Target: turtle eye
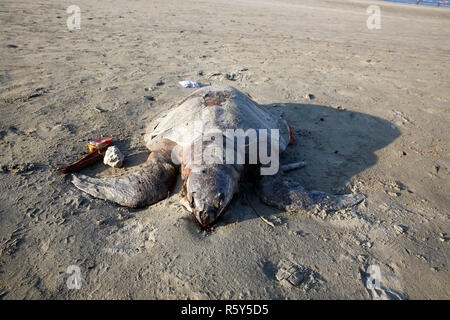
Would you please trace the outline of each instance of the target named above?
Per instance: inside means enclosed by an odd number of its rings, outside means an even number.
[[[191,192],[193,193],[191,194],[189,203],[192,208],[194,208],[194,196],[193,196],[195,192]]]
[[[224,200],[224,195],[223,193],[219,193],[218,195],[218,199],[215,206],[217,208],[215,209],[220,209],[222,207]]]

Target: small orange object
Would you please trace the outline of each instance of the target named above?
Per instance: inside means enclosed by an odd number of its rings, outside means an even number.
[[[288,144],[289,145],[293,145],[295,142],[294,133],[292,127],[288,125],[289,129],[290,136],[290,140]]]
[[[99,140],[95,140],[89,141],[88,145],[90,152],[100,149],[104,148],[109,145],[112,141],[112,138],[106,138],[108,139]]]
[[[57,169],[58,172],[65,174],[77,172],[93,164],[98,162],[103,159],[105,152],[107,148],[112,142],[112,138],[109,138],[101,140],[95,140],[89,141],[88,146],[90,151],[89,153],[73,163],[72,163],[67,166]]]

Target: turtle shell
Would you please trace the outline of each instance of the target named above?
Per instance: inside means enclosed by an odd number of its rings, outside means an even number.
[[[258,133],[260,129],[267,129],[267,138],[270,142],[271,134],[271,129],[278,129],[280,137],[279,140],[279,152],[284,151],[290,140],[290,136],[289,127],[285,121],[265,111],[254,101],[246,95],[235,88],[230,86],[219,87],[213,86],[209,86],[198,89],[186,98],[176,107],[171,110],[163,117],[156,120],[148,129],[144,137],[147,147],[150,148],[154,143],[163,139],[168,139],[173,141],[184,148],[191,145],[196,139],[206,132],[220,132],[225,134],[227,130],[232,130],[241,129],[245,132],[249,129],[255,129]]]

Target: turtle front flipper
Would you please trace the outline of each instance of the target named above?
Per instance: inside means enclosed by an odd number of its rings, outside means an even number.
[[[165,198],[175,183],[178,166],[172,163],[170,153],[174,144],[163,140],[149,150],[152,151],[147,162],[144,167],[139,170],[134,172],[127,176],[114,178],[94,178],[83,175],[72,175],[72,183],[79,189],[97,198],[113,201],[119,205],[136,208],[152,204]]]
[[[271,206],[273,206],[285,211],[292,212],[298,212],[323,211],[332,212],[351,207],[357,205],[365,199],[364,195],[356,193],[345,195],[334,195],[318,191],[307,191],[297,182],[285,178],[280,171],[278,174],[271,176],[261,176],[257,186],[258,190],[258,194],[262,201]]]

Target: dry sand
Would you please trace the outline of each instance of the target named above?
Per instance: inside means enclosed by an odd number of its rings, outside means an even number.
[[[0,85],[0,297],[6,299],[112,299],[201,299],[379,299],[450,299],[449,249],[450,169],[449,141],[450,71],[450,9],[419,7],[374,1],[215,0],[183,1],[59,1],[3,0],[0,5],[1,40]],[[120,141],[116,144],[126,154],[125,169],[112,169],[99,164],[83,172],[89,175],[121,175],[143,162],[147,155],[142,138],[147,124],[193,91],[179,86],[177,81],[189,79],[206,84],[230,84],[247,93],[271,112],[285,115],[296,134],[296,144],[288,149],[282,160],[307,160],[308,167],[290,173],[307,188],[343,194],[357,189],[368,197],[359,207],[329,215],[284,213],[263,205],[246,183],[214,230],[204,233],[180,205],[177,191],[167,199],[146,209],[132,210],[83,194],[54,170],[78,158],[86,149],[86,141],[111,136]],[[381,30],[371,30],[366,27],[366,7],[372,3],[381,6]],[[81,29],[70,32],[66,24],[66,8],[74,3],[81,8]],[[366,288],[367,270],[369,265],[378,265],[381,273],[380,291]],[[81,290],[69,290],[66,285],[69,265],[79,266],[82,280]],[[284,269],[295,265],[304,278],[297,282],[279,281]],[[254,213],[244,194],[259,213],[275,227],[268,225]]]

